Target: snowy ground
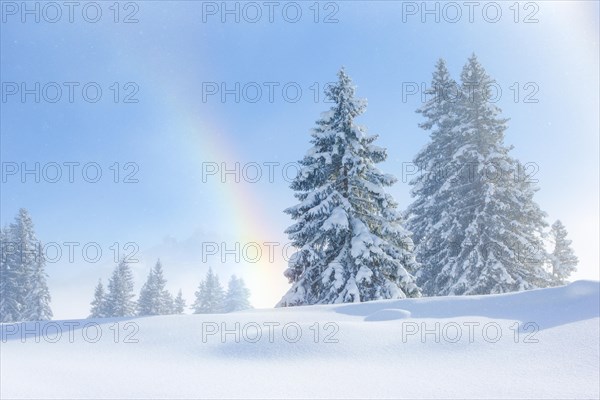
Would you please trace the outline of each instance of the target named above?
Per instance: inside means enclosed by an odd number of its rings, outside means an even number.
[[[374,398],[599,398],[599,282],[580,281],[564,287],[504,295],[436,298],[251,311],[224,315],[187,315],[125,319],[65,321],[2,325],[0,397],[5,398],[271,398]],[[222,338],[223,327],[230,331]],[[301,337],[294,343],[299,329]]]

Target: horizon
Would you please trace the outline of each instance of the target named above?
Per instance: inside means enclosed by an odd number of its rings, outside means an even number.
[[[309,131],[328,106],[323,100],[323,89],[342,65],[357,87],[357,96],[369,99],[366,113],[357,120],[372,134],[379,134],[377,144],[388,149],[388,159],[378,166],[399,179],[389,190],[403,212],[412,200],[407,182],[413,157],[428,142],[428,133],[418,127],[423,118],[414,111],[422,104],[423,84],[428,88],[437,58],[444,58],[454,79],[473,52],[501,90],[497,103],[509,121],[504,143],[515,146],[510,155],[529,166],[540,190],[533,198],[548,215],[547,224],[562,220],[580,263],[570,280],[599,280],[599,157],[598,2],[539,2],[535,23],[523,23],[528,9],[517,15],[503,3],[503,19],[493,24],[475,13],[475,21],[435,22],[421,10],[403,9],[402,3],[378,3],[378,7],[361,8],[359,2],[319,4],[319,15],[303,3],[303,18],[294,24],[275,13],[273,23],[264,17],[256,23],[245,21],[254,14],[241,14],[239,23],[218,9],[190,1],[170,9],[160,2],[137,3],[138,10],[123,9],[116,24],[107,4],[102,19],[95,25],[76,16],[73,23],[26,20],[3,9],[1,130],[2,192],[0,196],[0,226],[10,223],[21,206],[29,210],[41,243],[55,243],[62,254],[46,266],[55,319],[86,318],[99,277],[106,283],[118,257],[135,252],[133,264],[136,296],[152,265],[160,258],[171,293],[181,288],[188,305],[210,265],[224,284],[232,273],[246,281],[254,308],[272,308],[290,287],[283,275],[291,251],[284,230],[293,222],[282,211],[297,203],[288,185],[296,164],[309,148]],[[86,244],[93,250],[96,243],[103,253],[96,263],[80,251]],[[79,243],[69,261],[70,242]],[[94,99],[96,88],[102,88],[99,100]],[[138,22],[121,23],[129,15]],[[38,168],[39,182],[31,171]]]

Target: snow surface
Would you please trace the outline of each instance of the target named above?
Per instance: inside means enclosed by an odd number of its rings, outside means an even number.
[[[229,314],[163,316],[123,319],[107,319],[0,325],[2,338],[0,350],[0,398],[388,398],[599,398],[599,324],[600,282],[578,281],[567,286],[501,295],[446,297],[379,301],[366,303],[253,310]],[[95,343],[83,339],[84,332],[93,340],[95,328],[82,329],[83,323],[99,323],[103,336]],[[232,332],[223,340],[219,334],[207,335],[211,328],[235,330],[236,322],[240,324],[238,343]],[[137,339],[139,343],[124,343],[136,326],[140,329],[128,340]],[[270,341],[268,326],[279,323]],[[303,334],[297,342],[292,343],[298,326]],[[68,323],[77,325],[69,338]],[[255,343],[250,343],[260,331],[263,336]],[[57,340],[57,327],[63,327],[62,336]],[[281,328],[288,324],[286,342]],[[20,339],[25,328],[33,332]],[[422,337],[426,329],[432,332]]]

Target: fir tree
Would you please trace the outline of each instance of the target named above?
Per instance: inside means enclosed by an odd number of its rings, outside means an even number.
[[[418,232],[417,244],[418,259],[425,267],[418,273],[419,283],[426,295],[451,295],[500,293],[548,286],[550,281],[543,267],[546,257],[542,242],[545,215],[532,198],[538,189],[522,175],[522,164],[508,155],[511,148],[503,143],[507,120],[499,116],[501,110],[490,102],[493,82],[473,55],[463,69],[461,76],[461,95],[458,101],[434,112],[422,112],[428,119],[423,127],[433,129],[430,144],[417,157],[423,163],[447,162],[444,174],[433,175],[440,182],[430,182],[417,179],[411,182],[414,186],[413,193],[417,198],[409,208],[409,227]],[[434,84],[442,69],[438,63],[438,72],[434,77]]]
[[[231,312],[243,310],[251,308],[249,300],[250,292],[246,287],[242,278],[238,278],[234,275],[232,275],[228,284],[228,289],[224,301],[224,312]]]
[[[94,299],[91,303],[91,309],[89,318],[103,318],[107,317],[106,302],[106,294],[104,290],[104,287],[101,280],[99,280],[98,284],[95,289]]]
[[[0,264],[0,270],[2,281],[0,285],[0,317],[2,322],[36,320],[47,320],[52,318],[52,312],[50,306],[50,295],[46,281],[47,276],[45,272],[45,261],[41,253],[41,246],[35,235],[33,223],[29,214],[26,209],[20,209],[14,221],[8,228],[3,230],[2,237],[2,260]]]
[[[30,279],[30,291],[25,298],[25,305],[23,311],[22,319],[29,321],[40,321],[52,319],[53,314],[50,305],[51,298],[46,281],[47,276],[44,270],[45,261],[42,253],[39,251],[35,265],[32,267]]]
[[[106,311],[107,317],[120,317],[133,316],[135,313],[135,306],[133,289],[134,285],[132,272],[124,257],[116,267],[108,283],[108,293],[106,297]]]
[[[551,237],[554,244],[554,248],[550,257],[552,268],[552,274],[554,279],[557,284],[565,284],[567,279],[571,274],[571,273],[576,271],[576,267],[578,263],[578,259],[575,255],[571,247],[571,240],[567,239],[567,230],[559,219],[551,226]]]
[[[162,263],[158,260],[154,268],[154,292],[156,296],[157,300],[156,305],[158,314],[161,315],[171,314],[173,309],[173,299],[171,294],[166,288],[167,281],[164,277],[164,275],[162,267]]]
[[[32,288],[32,277],[39,253],[39,243],[34,232],[33,223],[29,214],[26,209],[21,208],[18,213],[14,221],[9,228],[9,234],[10,240],[14,245],[14,251],[8,259],[9,266],[14,272],[17,287],[16,298],[19,310],[17,320],[25,320],[29,310],[27,308],[26,299]]]
[[[138,315],[162,315],[171,314],[173,307],[173,300],[171,295],[165,288],[167,282],[163,273],[162,264],[159,259],[154,267],[150,272],[146,281],[141,290],[137,304]]]
[[[153,289],[154,284],[153,280],[154,276],[153,273],[152,268],[149,273],[146,281],[143,285],[140,291],[136,306],[138,316],[139,315],[157,315],[156,308],[155,306],[154,308]]]
[[[443,237],[428,234],[442,221],[448,223],[446,209],[452,207],[449,196],[451,192],[446,180],[448,174],[452,171],[457,169],[457,163],[453,156],[460,143],[457,129],[459,124],[457,116],[458,102],[462,93],[455,80],[451,78],[444,59],[439,59],[432,79],[431,86],[425,93],[431,97],[417,112],[423,115],[427,119],[418,125],[423,129],[430,131],[430,141],[415,157],[413,163],[415,177],[409,182],[413,187],[411,195],[416,198],[406,212],[406,225],[416,245],[417,262],[429,264],[439,257],[441,262],[446,262],[449,255],[442,253],[453,249]],[[430,268],[421,268],[416,274],[419,283],[429,280],[424,274],[433,270]]]
[[[186,302],[184,298],[183,297],[181,289],[178,292],[177,296],[174,301],[173,313],[176,314],[183,314],[185,310],[186,306]]]
[[[223,311],[223,302],[224,296],[223,289],[220,283],[217,275],[213,273],[212,268],[209,268],[208,272],[204,281],[201,282],[197,292],[195,292],[196,299],[192,307],[195,314],[212,313],[217,313]]]
[[[355,88],[343,68],[338,74],[338,82],[326,90],[326,96],[333,104],[330,110],[322,114],[312,134],[312,147],[301,161],[301,171],[291,186],[300,203],[284,211],[297,222],[286,230],[294,246],[300,249],[285,273],[292,286],[277,306],[290,306],[325,303],[357,302],[381,299],[416,297],[420,295],[412,275],[417,267],[412,251],[412,240],[402,225],[402,219],[395,200],[384,190],[396,181],[393,176],[381,173],[374,165],[387,159],[386,150],[373,144],[378,136],[368,134],[353,120],[365,111],[366,102],[355,98]]]
[[[14,263],[10,263],[16,251],[16,243],[11,241],[11,236],[7,228],[3,228],[0,232],[0,296],[0,322],[11,322],[20,320],[20,308],[17,298],[19,291],[17,283],[17,272],[14,267]]]
[[[165,315],[174,314],[175,312],[175,308],[174,299],[172,295],[168,290],[164,290],[162,294],[161,315]]]

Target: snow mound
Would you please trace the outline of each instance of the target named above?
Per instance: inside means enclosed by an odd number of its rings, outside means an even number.
[[[402,319],[406,319],[411,317],[411,312],[403,309],[384,309],[375,312],[369,315],[365,319],[365,321],[390,321]]]
[[[583,280],[577,281],[572,283],[565,287],[566,295],[574,298],[578,297],[591,296],[598,296],[598,286],[596,282],[590,281]]]

